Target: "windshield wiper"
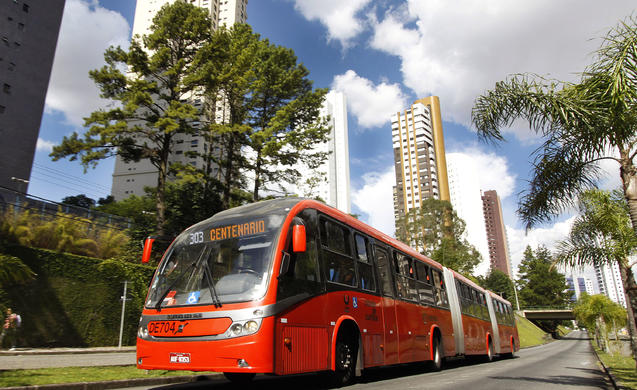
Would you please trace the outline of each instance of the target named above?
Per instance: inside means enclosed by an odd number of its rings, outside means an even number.
[[[197,260],[192,262],[188,268],[182,273],[178,276],[177,276],[160,297],[160,298],[155,306],[155,309],[160,312],[163,301],[168,294],[173,288],[186,274],[191,275],[193,274],[206,251],[205,246]]]
[[[214,284],[212,276],[212,272],[207,261],[205,261],[204,264],[204,274],[207,280],[209,286],[209,290],[211,295],[211,299],[213,303],[216,308],[221,308],[222,306],[221,302],[217,294]]]

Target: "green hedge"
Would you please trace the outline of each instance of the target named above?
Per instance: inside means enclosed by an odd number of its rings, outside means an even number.
[[[18,347],[68,347],[109,346],[118,345],[122,305],[121,298],[123,292],[124,280],[128,280],[128,286],[122,345],[135,345],[137,327],[148,286],[154,271],[154,267],[111,260],[103,260],[47,250],[15,246],[6,246],[3,250],[8,254],[19,258],[37,274],[36,279],[24,285],[13,286],[0,293],[3,306],[9,306],[22,317],[22,325],[19,330]]]

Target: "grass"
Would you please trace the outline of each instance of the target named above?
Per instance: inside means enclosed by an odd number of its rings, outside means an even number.
[[[22,370],[12,370],[0,371],[0,387],[10,387],[52,384],[85,382],[106,381],[139,378],[149,378],[175,376],[198,375],[205,375],[209,373],[185,371],[141,370],[132,365],[129,366],[76,367],[52,368]]]
[[[637,389],[637,372],[635,369],[635,361],[632,357],[628,357],[617,354],[610,354],[603,352],[597,348],[595,348],[599,357],[607,368],[609,369],[617,381],[619,385],[629,389]]]
[[[516,318],[521,348],[524,348],[544,344],[551,340],[551,336],[546,333],[533,324],[532,322],[523,317],[516,315]]]

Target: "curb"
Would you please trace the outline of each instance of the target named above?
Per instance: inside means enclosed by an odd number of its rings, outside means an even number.
[[[34,390],[38,389],[49,390],[67,389],[76,390],[91,390],[114,389],[147,385],[157,385],[179,383],[189,383],[204,380],[223,375],[220,373],[219,374],[201,375],[177,376],[170,377],[142,378],[95,382],[87,382],[67,383],[23,386],[9,387],[0,387],[0,390]]]
[[[594,353],[598,361],[607,375],[609,377],[614,389],[619,390],[620,389],[615,378],[611,372],[605,365],[599,357],[599,356],[596,350],[593,346],[592,343],[592,339],[591,342],[590,346]]]

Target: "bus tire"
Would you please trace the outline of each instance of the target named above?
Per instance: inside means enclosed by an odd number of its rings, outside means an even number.
[[[503,354],[504,357],[507,358],[514,358],[515,356],[515,340],[512,338],[510,342],[510,344],[511,352]]]
[[[240,384],[247,384],[251,382],[255,376],[257,374],[253,373],[242,373],[228,372],[224,372],[223,374],[226,378],[227,379],[233,383]]]
[[[489,337],[488,341],[487,352],[485,359],[486,362],[492,362],[494,358],[494,353],[495,355],[493,343],[490,337]]]
[[[433,338],[433,344],[432,348],[433,354],[433,359],[430,363],[430,367],[432,371],[438,371],[442,370],[443,364],[442,350],[441,343],[438,337]]]
[[[358,353],[358,346],[355,338],[345,332],[343,333],[340,332],[335,347],[335,370],[332,374],[334,385],[339,387],[351,384],[355,379],[356,360]]]

